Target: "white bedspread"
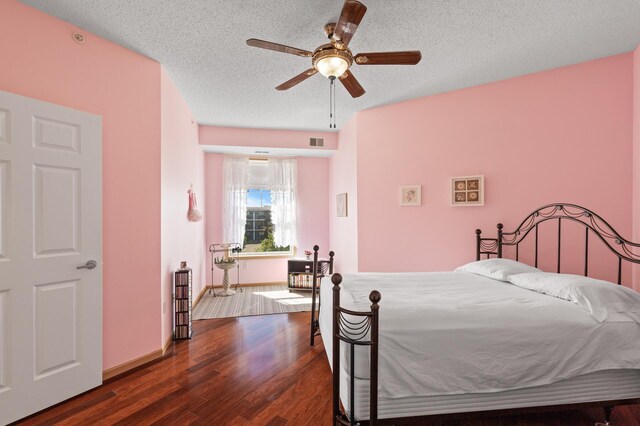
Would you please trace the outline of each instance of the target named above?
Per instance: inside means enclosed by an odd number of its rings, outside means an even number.
[[[621,319],[598,323],[589,313],[573,303],[517,287],[511,284],[464,272],[442,272],[438,273],[370,273],[344,274],[340,305],[349,309],[366,310],[371,306],[367,296],[373,289],[381,291],[380,316],[379,382],[381,395],[387,398],[501,391],[541,385],[600,370],[624,368],[640,368],[640,325]],[[328,354],[330,357],[331,300],[331,283],[325,280],[322,287],[322,310],[320,318]],[[356,377],[367,378],[368,360],[358,355]],[[344,355],[341,362],[344,369],[347,364]]]

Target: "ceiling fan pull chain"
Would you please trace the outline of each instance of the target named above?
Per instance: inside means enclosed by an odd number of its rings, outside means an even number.
[[[335,130],[336,126],[336,97],[335,86],[336,88],[335,82],[336,78],[335,77],[332,79],[333,93],[333,127]]]
[[[330,118],[329,123],[329,128],[332,128],[332,87],[333,82],[332,80],[330,81],[329,92],[330,113],[329,118]]]
[[[331,129],[333,125],[334,109],[334,104],[333,100],[335,95],[334,84],[335,77],[330,77],[330,84],[329,88],[330,96],[329,102],[330,100],[330,121],[329,126]]]

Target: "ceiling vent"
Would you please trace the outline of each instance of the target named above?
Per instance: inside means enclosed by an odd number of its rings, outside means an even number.
[[[322,138],[310,138],[310,146],[315,147],[324,147],[324,139]]]

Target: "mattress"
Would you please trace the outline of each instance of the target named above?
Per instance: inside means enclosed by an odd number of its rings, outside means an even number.
[[[519,389],[539,387],[604,370],[640,369],[640,327],[634,322],[597,323],[583,308],[569,302],[519,288],[507,283],[463,272],[440,273],[391,273],[383,274],[365,273],[344,275],[341,305],[350,309],[367,310],[370,304],[366,296],[375,288],[383,294],[380,306],[380,331],[379,398],[392,400],[476,394],[495,394]],[[321,286],[322,305],[319,317],[321,334],[331,336],[332,312],[332,285]],[[368,348],[357,348],[355,377],[368,383],[369,356]],[[325,346],[330,364],[333,357],[330,340]],[[342,367],[347,365],[347,350],[341,350]],[[567,334],[578,338],[567,339]]]

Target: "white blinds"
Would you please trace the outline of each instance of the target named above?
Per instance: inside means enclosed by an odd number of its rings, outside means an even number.
[[[248,188],[255,189],[270,189],[271,183],[270,176],[270,172],[269,161],[263,160],[249,160],[248,167],[248,175],[247,180]]]

